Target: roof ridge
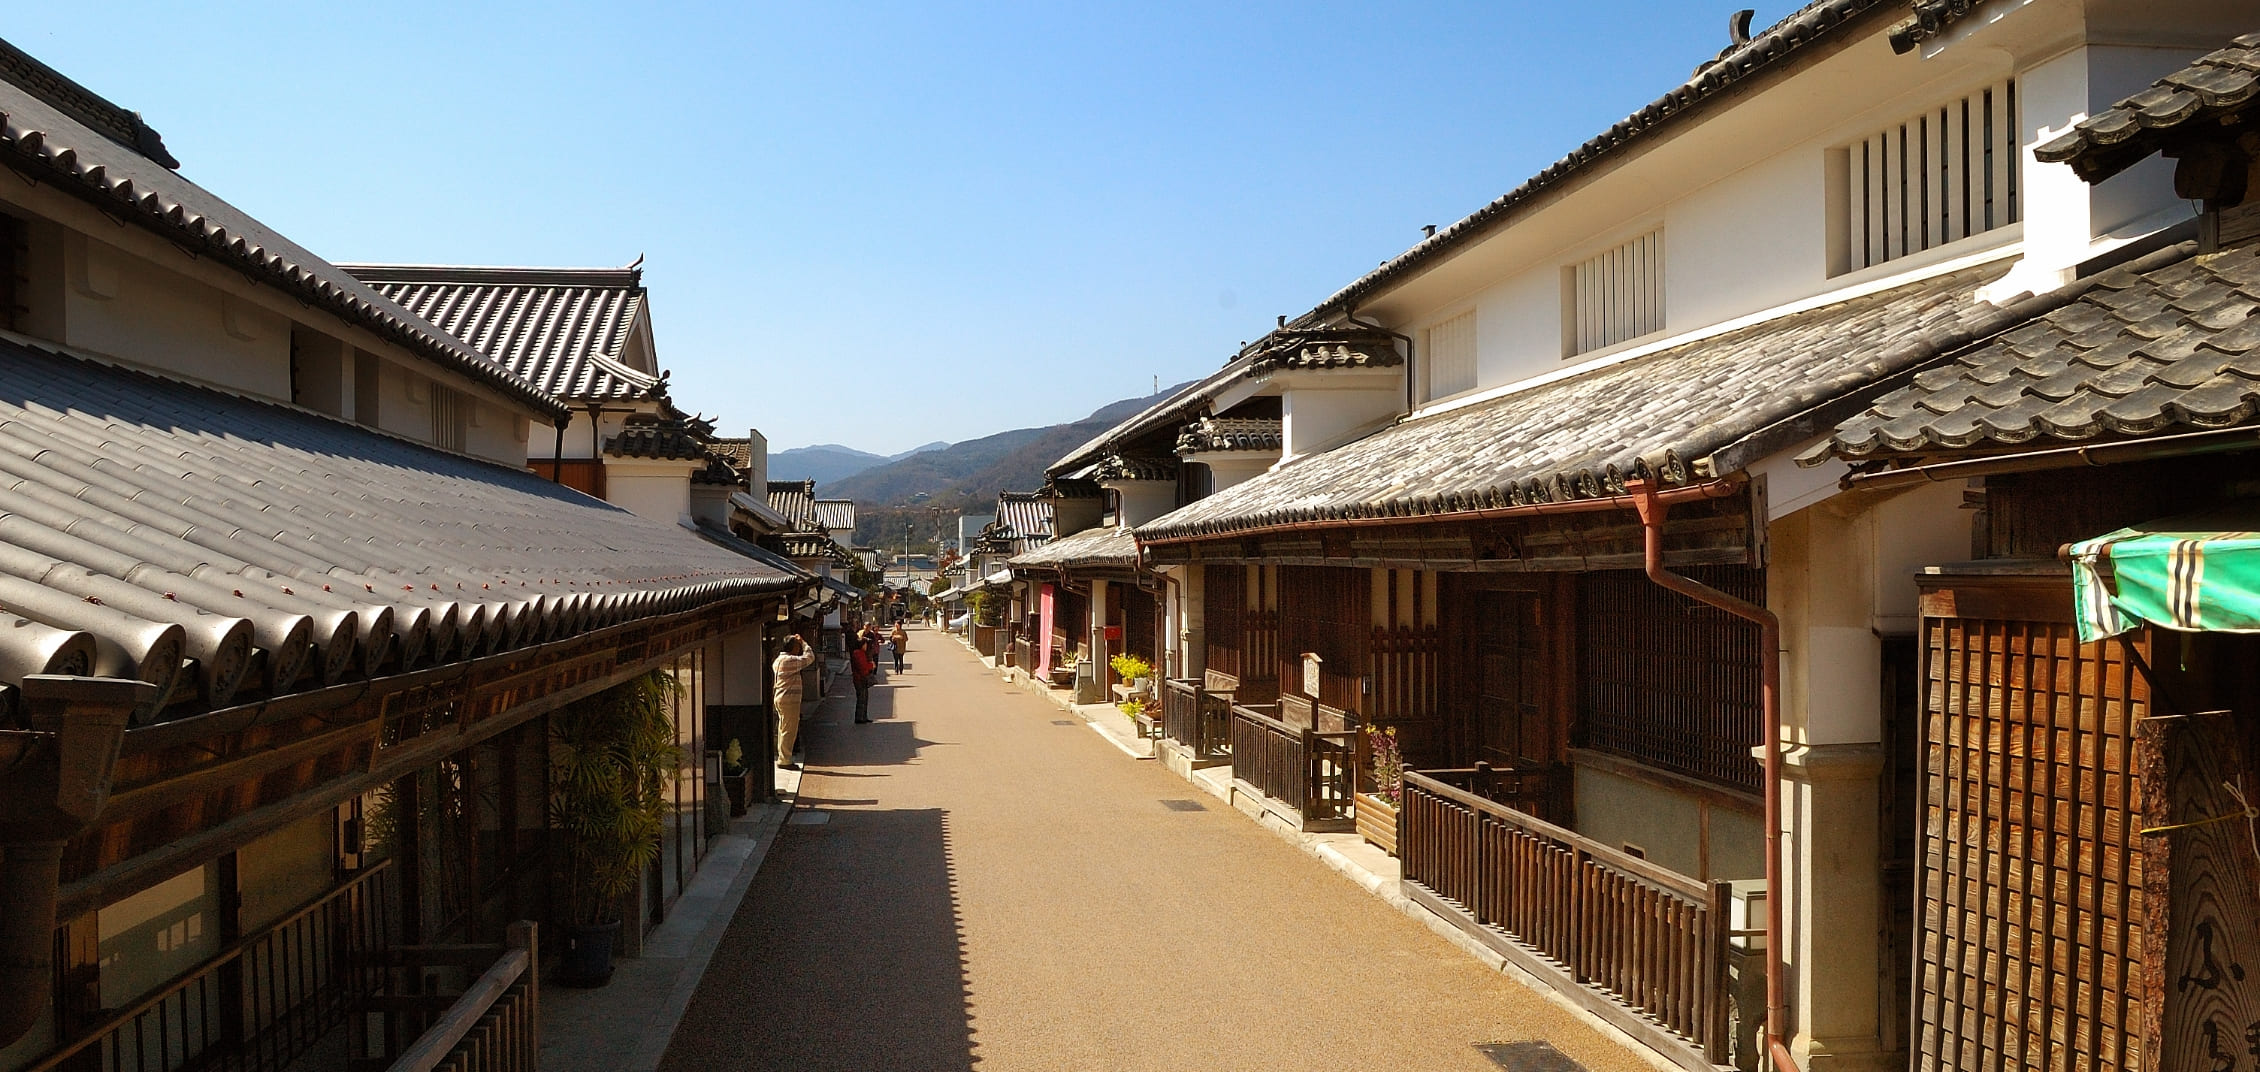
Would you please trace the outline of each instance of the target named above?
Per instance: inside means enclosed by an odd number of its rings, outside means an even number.
[[[337,266],[365,282],[438,283],[567,286],[593,286],[619,288],[642,288],[642,267],[563,267],[377,263],[371,262],[335,262]]]
[[[119,106],[57,71],[8,42],[0,38],[0,79],[17,86],[102,136],[166,168],[178,170],[180,164],[165,147],[161,136],[144,122],[139,113]]]

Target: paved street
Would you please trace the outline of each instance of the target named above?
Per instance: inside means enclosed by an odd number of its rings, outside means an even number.
[[[850,725],[847,705],[830,700],[808,730],[809,762],[798,811],[761,867],[672,1042],[663,1070],[933,1070],[1395,1069],[1497,1071],[1477,1045],[1543,1038],[1590,1069],[1643,1069],[1647,1065],[1519,983],[1493,972],[1279,838],[1151,762],[1131,759],[1059,709],[1000,680],[951,639],[913,631],[909,667],[873,690],[874,725]]]

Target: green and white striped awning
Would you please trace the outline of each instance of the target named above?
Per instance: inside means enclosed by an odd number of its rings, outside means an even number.
[[[2070,546],[2079,635],[2084,643],[2123,633],[2146,622],[2184,631],[2260,633],[2260,516],[2248,510],[2232,515],[2210,514],[2168,519],[2124,529]]]

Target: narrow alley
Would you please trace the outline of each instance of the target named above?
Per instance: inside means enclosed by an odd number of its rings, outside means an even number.
[[[873,689],[873,725],[852,725],[845,696],[830,697],[811,720],[800,804],[755,878],[669,1047],[663,1069],[1021,1070],[1466,1069],[1574,1067],[1541,1048],[1497,1045],[1542,1039],[1588,1069],[1638,1069],[1644,1062],[1528,988],[1496,973],[1152,761],[1132,760],[1077,719],[1001,680],[952,639],[914,632],[910,666]]]

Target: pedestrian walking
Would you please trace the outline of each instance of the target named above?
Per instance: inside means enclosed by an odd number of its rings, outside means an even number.
[[[797,744],[804,690],[802,672],[813,663],[815,656],[803,639],[796,635],[788,638],[773,663],[773,701],[777,714],[776,763],[781,768],[793,768],[792,757]]]
[[[876,651],[876,635],[867,628],[855,638],[850,650],[851,676],[856,699],[854,721],[858,724],[869,723],[869,695],[878,667]]]
[[[904,669],[907,644],[907,632],[899,617],[888,637],[892,647],[894,670],[901,673]]]

